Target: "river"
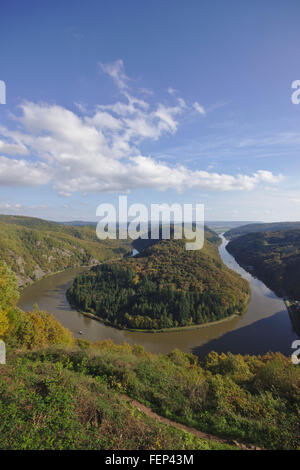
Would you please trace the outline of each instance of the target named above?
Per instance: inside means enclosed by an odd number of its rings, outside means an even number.
[[[263,283],[241,268],[231,255],[226,250],[227,240],[221,235],[222,243],[218,249],[224,263],[249,281],[251,289],[251,299],[246,313],[241,317],[236,317],[218,324],[207,326],[196,330],[162,333],[143,333],[120,330],[107,326],[95,320],[86,317],[70,307],[65,294],[75,275],[85,268],[71,269],[45,278],[24,289],[19,300],[19,307],[26,311],[30,310],[34,304],[38,304],[39,308],[53,313],[55,317],[77,337],[94,341],[110,339],[117,343],[127,342],[131,344],[137,343],[143,345],[147,351],[158,353],[166,353],[176,348],[188,352],[192,352],[202,357],[212,350],[245,354],[261,354],[271,351],[280,351],[284,354],[289,355],[293,352],[291,348],[291,342],[298,338],[292,327],[289,316],[283,301],[267,288]],[[78,331],[84,332],[81,336]]]

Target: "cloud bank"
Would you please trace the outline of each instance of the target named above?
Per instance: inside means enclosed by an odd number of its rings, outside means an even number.
[[[155,141],[165,134],[175,134],[180,123],[180,117],[186,113],[197,113],[205,117],[206,112],[203,106],[196,101],[189,106],[174,89],[168,89],[173,104],[158,103],[154,105],[132,94],[129,86],[130,80],[125,73],[123,62],[119,60],[108,64],[99,64],[100,69],[113,80],[120,93],[120,100],[108,105],[98,105],[90,112],[81,106],[78,114],[61,106],[44,103],[24,102],[20,107],[22,116],[14,118],[20,127],[18,131],[0,127],[0,186],[31,186],[51,184],[58,193],[66,196],[76,192],[126,192],[141,188],[148,188],[160,190],[173,189],[182,192],[188,188],[220,191],[237,190],[250,190],[261,183],[270,184],[277,183],[282,178],[264,170],[258,170],[250,175],[230,175],[200,170],[192,170],[183,165],[171,166],[165,162],[143,155],[139,149],[140,143],[147,139]]]

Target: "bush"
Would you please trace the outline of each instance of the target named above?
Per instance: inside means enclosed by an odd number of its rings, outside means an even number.
[[[113,344],[110,340],[92,345],[88,351],[50,351],[33,353],[32,359],[46,355],[46,359],[55,362],[63,362],[65,367],[96,378],[118,392],[124,393],[150,407],[159,414],[178,422],[195,427],[202,431],[230,438],[240,439],[264,448],[277,449],[291,449],[299,447],[300,369],[280,354],[270,354],[261,357],[211,353],[203,364],[199,364],[195,356],[176,351],[166,355],[156,355],[141,351],[134,346]]]
[[[4,338],[8,345],[12,347],[22,347],[26,349],[31,349],[45,347],[51,345],[61,345],[70,346],[74,344],[74,338],[71,332],[65,328],[55,319],[53,315],[47,313],[36,308],[32,311],[26,313],[19,309],[12,309],[8,312],[9,328]]]

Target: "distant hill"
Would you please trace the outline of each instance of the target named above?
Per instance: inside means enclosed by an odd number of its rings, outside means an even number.
[[[16,274],[20,286],[40,278],[47,274],[59,271],[64,269],[82,265],[93,265],[114,258],[118,258],[130,253],[132,249],[130,243],[126,241],[112,240],[101,241],[96,237],[95,228],[90,226],[75,227],[67,226],[37,218],[18,216],[0,215],[0,259],[5,261]]]
[[[208,227],[217,233],[220,233],[228,231],[232,228],[240,227],[240,226],[244,225],[248,225],[252,223],[254,223],[250,221],[205,221],[206,226]]]
[[[96,266],[86,273],[77,276],[67,294],[70,302],[80,310],[94,314],[107,323],[124,328],[145,329],[157,329],[195,325],[220,320],[233,314],[241,314],[245,309],[249,296],[249,287],[247,282],[223,264],[218,251],[219,236],[206,228],[204,246],[201,250],[185,251],[185,240],[158,240],[149,245],[148,240],[140,240],[139,249],[145,249],[139,255],[118,262]]]
[[[227,250],[235,257],[238,262],[252,272],[279,296],[289,296],[300,301],[300,229],[298,230],[282,230],[278,232],[272,232],[250,233],[233,239],[227,246]]]
[[[151,227],[149,226],[148,234],[146,239],[140,238],[137,239],[132,241],[132,245],[134,249],[135,249],[139,252],[143,252],[145,249],[158,243],[163,240],[162,239],[162,224],[159,224],[159,238],[157,239],[152,239],[151,236]],[[218,244],[217,245],[221,243],[221,240],[217,234],[217,233],[212,230],[206,226],[205,227],[206,238],[208,238],[210,242],[214,243]],[[174,225],[170,224],[170,237],[173,238],[174,236]],[[192,237],[191,235],[191,239],[192,241]]]
[[[56,222],[62,225],[71,226],[94,226],[94,228],[97,224],[97,222],[89,221],[78,221],[74,220],[76,221]]]
[[[246,225],[254,223],[250,221],[206,221],[205,223],[207,227],[208,227],[218,233],[227,231],[232,228],[239,227],[243,225]],[[79,226],[83,226],[87,225],[96,226],[98,222],[92,221],[87,221],[73,220],[75,221],[57,222],[63,225]]]
[[[300,222],[278,222],[274,223],[253,223],[232,228],[224,233],[225,237],[229,240],[239,237],[248,233],[265,232],[276,232],[281,230],[285,230],[300,229]]]

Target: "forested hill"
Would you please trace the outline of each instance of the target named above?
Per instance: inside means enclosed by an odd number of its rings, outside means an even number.
[[[185,240],[162,240],[147,248],[138,256],[117,262],[93,267],[89,272],[77,276],[68,292],[68,297],[72,304],[80,310],[93,313],[106,322],[119,327],[143,329],[156,329],[187,326],[215,321],[244,311],[249,297],[248,283],[237,274],[226,267],[222,262],[217,247],[218,238],[211,230],[205,230],[205,245],[202,250],[186,251]]]
[[[279,296],[288,296],[300,301],[300,230],[284,230],[286,231],[273,232],[253,233],[245,235],[231,241],[227,246],[228,251],[234,256],[239,263],[249,269],[271,289]]]
[[[225,237],[229,240],[231,240],[238,237],[249,233],[268,232],[277,232],[283,230],[289,230],[300,229],[300,222],[280,222],[276,223],[254,223],[248,224],[233,228],[225,232]]]
[[[20,286],[42,277],[47,274],[68,268],[83,265],[92,265],[102,261],[120,257],[131,252],[131,245],[127,242],[115,240],[101,241],[97,239],[94,227],[90,226],[74,227],[30,217],[0,215],[0,259],[5,261],[16,274]]]
[[[149,226],[148,234],[148,238],[144,239],[140,238],[132,241],[132,245],[137,251],[142,252],[149,247],[154,245],[162,241],[163,237],[162,236],[162,225],[160,224],[158,228],[159,234],[159,239],[151,239],[151,229]],[[221,244],[221,240],[217,233],[210,229],[209,227],[205,226],[205,237],[208,241],[217,245]],[[172,223],[170,226],[170,238],[172,239],[174,236],[174,226]],[[192,228],[195,230],[195,227]],[[192,234],[191,239],[192,241]]]

